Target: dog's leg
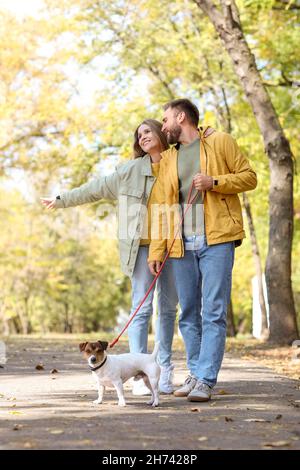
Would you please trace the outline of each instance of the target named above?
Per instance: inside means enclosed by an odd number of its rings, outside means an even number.
[[[153,407],[157,407],[159,404],[159,393],[158,388],[159,378],[157,377],[147,377],[150,384],[151,389],[152,393],[152,397],[151,402],[149,402]]]
[[[98,398],[92,402],[94,403],[92,404],[101,404],[103,399],[103,395],[105,390],[105,387],[98,382]]]
[[[118,405],[121,406],[126,406],[124,395],[123,384],[121,380],[117,381],[112,382],[117,392],[118,398]]]
[[[149,379],[147,375],[144,375],[143,378],[144,383],[149,390],[150,390],[152,395],[150,401],[147,402],[148,405],[153,405],[154,399],[155,399],[152,387],[150,383]]]

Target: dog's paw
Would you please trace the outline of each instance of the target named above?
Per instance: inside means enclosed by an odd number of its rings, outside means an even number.
[[[159,406],[159,402],[158,401],[154,401],[152,404],[152,407],[158,407]]]
[[[97,399],[92,402],[94,404],[101,404],[102,402],[102,400]]]
[[[118,402],[118,406],[123,407],[127,406],[126,405],[126,403],[124,402]]]

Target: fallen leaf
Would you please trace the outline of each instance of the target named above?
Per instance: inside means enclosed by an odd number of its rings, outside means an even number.
[[[50,372],[50,374],[54,374],[58,373],[58,370],[54,368],[54,370],[53,368]]]
[[[85,394],[80,394],[79,397],[83,397],[81,398],[86,397],[88,396]]]
[[[2,394],[0,394],[0,398],[4,398],[5,396]]]
[[[190,411],[193,412],[198,412],[201,411],[197,408],[191,408]]]
[[[246,419],[243,421],[250,422],[262,422],[268,423],[272,422],[264,419],[254,418],[252,419]]]
[[[19,430],[23,428],[23,425],[21,424],[15,424],[13,428],[14,432],[15,431]]]
[[[295,407],[298,408],[300,408],[300,403],[298,403],[295,401],[289,400],[290,404]]]
[[[16,415],[22,415],[23,413],[19,411],[9,411],[9,414]]]
[[[225,416],[225,420],[226,422],[230,422],[234,421],[232,418]]]
[[[230,392],[228,392],[225,390],[221,390],[216,393],[218,395],[230,395]]]
[[[277,441],[273,442],[267,443],[262,444],[266,447],[286,447],[291,445],[292,444],[288,441]]]
[[[24,449],[25,448],[29,449],[34,447],[35,445],[35,444],[30,442],[26,442],[24,445]]]
[[[16,398],[15,397],[11,397],[11,398],[6,399],[9,401],[16,401]]]
[[[198,441],[203,442],[208,440],[209,439],[205,436],[201,436],[203,437],[199,437],[198,440]]]
[[[55,430],[50,431],[51,434],[55,435],[59,435],[64,433],[64,431],[62,430],[57,429]]]
[[[35,368],[37,370],[44,370],[44,368],[43,364],[39,363],[41,364],[37,364]]]

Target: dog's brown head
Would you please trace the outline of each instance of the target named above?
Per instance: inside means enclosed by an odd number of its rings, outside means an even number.
[[[82,353],[87,360],[90,366],[92,367],[102,362],[105,358],[105,350],[106,350],[108,346],[108,342],[98,340],[100,341],[94,342],[84,342],[79,344],[79,348]]]

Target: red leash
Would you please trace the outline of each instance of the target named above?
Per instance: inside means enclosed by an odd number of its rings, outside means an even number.
[[[110,349],[118,342],[120,338],[126,330],[142,306],[149,295],[152,289],[154,288],[156,281],[160,275],[163,269],[172,249],[187,212],[195,200],[198,195],[198,191],[191,199],[191,197],[194,185],[193,181],[189,190],[188,197],[187,206],[182,216],[178,226],[177,231],[174,237],[170,247],[163,261],[159,270],[155,276],[148,289],[144,297],[124,327],[121,332],[109,345]]]

